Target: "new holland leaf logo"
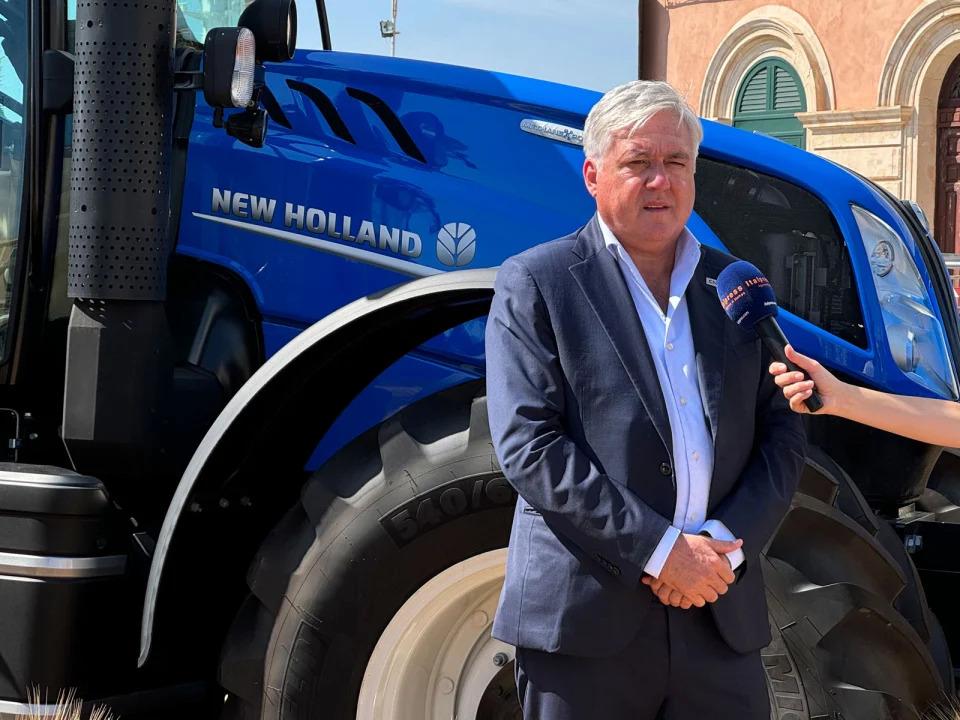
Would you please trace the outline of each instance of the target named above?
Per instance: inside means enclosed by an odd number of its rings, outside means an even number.
[[[441,263],[453,267],[460,267],[469,264],[474,257],[476,249],[476,232],[471,226],[465,223],[448,223],[442,227],[437,236],[437,256]]]

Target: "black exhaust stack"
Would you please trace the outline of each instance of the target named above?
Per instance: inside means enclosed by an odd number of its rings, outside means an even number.
[[[123,3],[89,0],[77,3],[69,273],[69,294],[75,301],[69,321],[62,435],[79,470],[105,478],[140,477],[152,464],[161,436],[159,424],[172,375],[172,345],[165,310],[168,265],[172,249],[169,230],[174,59],[175,0],[127,0]]]

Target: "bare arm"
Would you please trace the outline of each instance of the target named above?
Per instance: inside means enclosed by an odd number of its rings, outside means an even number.
[[[888,394],[848,384],[837,379],[817,361],[801,354],[788,345],[787,357],[810,376],[808,381],[800,373],[788,371],[782,363],[771,363],[770,370],[794,411],[802,413],[808,412],[803,404],[815,384],[824,402],[824,408],[816,414],[834,415],[923,442],[950,447],[960,447],[960,402]]]

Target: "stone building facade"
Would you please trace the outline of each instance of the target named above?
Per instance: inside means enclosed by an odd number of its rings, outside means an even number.
[[[642,76],[666,79],[686,94],[691,104],[706,118],[769,133],[845,165],[877,182],[899,197],[918,201],[933,225],[938,241],[945,252],[960,252],[960,228],[957,199],[960,186],[960,0],[675,0],[642,0]]]

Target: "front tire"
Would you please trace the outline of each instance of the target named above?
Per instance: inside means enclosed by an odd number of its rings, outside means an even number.
[[[222,654],[220,682],[229,693],[227,715],[240,718],[325,719],[354,720],[365,672],[381,636],[404,604],[447,569],[492,552],[503,554],[509,538],[515,495],[501,473],[491,445],[481,384],[470,384],[440,394],[410,408],[358,438],[309,479],[298,503],[266,539],[247,576],[251,593],[234,622]],[[503,570],[485,591],[485,628],[477,628],[480,635],[488,636]],[[458,602],[472,604],[478,599],[469,593]],[[478,668],[476,660],[463,667]]]
[[[513,680],[513,649],[488,636],[500,588],[515,496],[501,474],[490,440],[482,385],[471,384],[428,398],[358,438],[308,480],[300,499],[266,540],[247,574],[251,593],[238,614],[223,650],[220,677],[227,694],[226,717],[295,720],[513,720],[520,717]],[[844,472],[821,453],[814,451],[788,515],[762,558],[773,641],[763,652],[773,720],[804,720],[841,716],[847,720],[917,720],[920,709],[940,697],[942,684],[927,646],[938,641],[923,621],[926,606],[908,558],[895,556],[896,548]]]

